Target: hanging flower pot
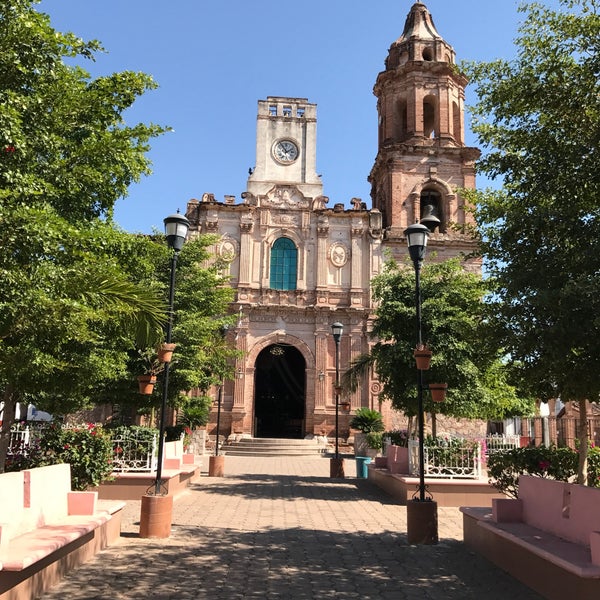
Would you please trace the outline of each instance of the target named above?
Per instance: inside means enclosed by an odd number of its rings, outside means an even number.
[[[156,376],[147,374],[138,376],[139,392],[145,395],[149,395],[153,393],[153,389],[156,382]]]
[[[430,367],[432,352],[425,345],[419,346],[414,350],[414,354],[416,361],[417,369],[422,370],[428,370]]]
[[[165,343],[160,346],[158,353],[158,358],[159,362],[163,363],[171,361],[174,350],[175,350],[176,344],[171,343],[169,344]]]
[[[350,402],[340,402],[340,404],[339,405],[342,411],[349,412],[350,410]]]
[[[429,386],[433,402],[443,402],[445,399],[447,388],[448,387],[446,383],[431,383]]]

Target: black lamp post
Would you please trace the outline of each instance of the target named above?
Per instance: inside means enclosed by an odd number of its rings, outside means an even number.
[[[437,503],[433,502],[431,496],[426,497],[426,491],[424,471],[424,426],[423,403],[423,374],[422,369],[418,369],[418,389],[419,469],[419,479],[418,498],[413,498],[413,502],[407,504],[407,531],[409,543],[437,543]],[[417,324],[417,347],[422,347],[422,329],[420,275],[421,268],[425,255],[430,229],[424,225],[418,223],[409,226],[404,232],[415,271],[415,297]]]
[[[189,226],[189,222],[185,216],[178,213],[169,216],[164,219],[166,237],[168,246],[173,250],[171,261],[170,288],[169,296],[168,317],[166,328],[166,343],[171,344],[174,298],[176,265],[179,252],[183,247]],[[159,434],[158,457],[157,473],[155,483],[155,495],[159,496],[162,483],[162,468],[164,448],[164,440],[166,424],[166,414],[168,391],[170,361],[164,363],[164,379]]]
[[[219,455],[220,428],[221,407],[222,401],[222,392],[224,381],[222,380],[219,385],[217,401],[217,410],[216,433],[215,451],[214,455],[215,457]]]
[[[221,379],[219,386],[218,394],[217,399],[217,412],[216,433],[215,456],[219,456],[220,427],[221,410],[222,402],[222,395],[224,383],[224,378]],[[221,328],[221,335],[224,341],[227,334],[229,327],[228,325],[223,325]]]
[[[335,458],[339,459],[339,400],[340,390],[339,367],[339,346],[343,330],[343,326],[339,321],[331,325],[333,338],[335,343]]]
[[[335,478],[344,478],[344,459],[339,457],[339,398],[340,394],[339,359],[339,346],[343,330],[343,326],[340,322],[336,322],[331,325],[332,334],[335,344],[335,454],[330,460],[330,477]]]

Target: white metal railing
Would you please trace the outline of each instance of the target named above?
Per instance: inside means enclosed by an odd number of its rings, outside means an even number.
[[[426,444],[424,448],[424,471],[425,477],[434,478],[458,478],[479,479],[482,474],[482,448],[480,442],[471,442],[464,440],[455,440],[448,442],[441,440],[436,445]],[[409,440],[409,472],[415,476],[419,475],[419,445],[418,440]]]
[[[15,452],[19,449],[22,450],[39,439],[44,428],[47,427],[47,423],[37,424],[16,423],[11,426],[8,452]]]
[[[11,426],[10,433],[9,450],[10,450],[17,446],[22,446],[29,445],[30,433],[30,429],[28,425],[24,425],[20,423],[18,423]]]
[[[117,436],[112,438],[113,456],[113,472],[152,472],[156,471],[158,462],[157,457],[157,435],[150,439],[139,438],[132,432],[124,436]]]
[[[519,435],[490,435],[485,438],[485,446],[484,453],[486,457],[500,452],[514,449],[520,447],[521,439]]]

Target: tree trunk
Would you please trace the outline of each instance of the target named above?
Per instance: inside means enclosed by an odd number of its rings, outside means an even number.
[[[581,485],[587,485],[587,477],[588,441],[587,405],[587,400],[579,400],[579,433],[578,437],[579,445],[579,457],[577,479],[577,483]]]
[[[437,422],[436,415],[435,411],[432,410],[431,415],[431,423],[432,437],[435,439],[437,436]]]
[[[410,416],[409,415],[408,420],[407,431],[410,438],[415,437],[413,436],[417,433],[416,426],[416,420],[414,417]]]
[[[11,429],[15,419],[17,400],[11,386],[7,386],[4,392],[3,399],[2,424],[0,430],[0,473],[4,473],[8,449],[10,443]]]

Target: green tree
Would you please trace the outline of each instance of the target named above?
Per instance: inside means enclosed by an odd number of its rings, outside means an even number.
[[[597,0],[560,0],[559,10],[551,10],[533,2],[520,7],[526,15],[516,40],[517,53],[514,60],[466,65],[466,71],[475,85],[479,98],[474,110],[474,129],[484,150],[478,170],[503,183],[499,191],[487,190],[476,195],[477,219],[481,229],[483,251],[494,288],[490,313],[497,326],[497,342],[511,357],[522,385],[542,400],[559,397],[564,401],[578,401],[581,416],[579,482],[586,480],[586,400],[597,401],[600,393],[600,250],[600,83],[600,10]]]
[[[106,387],[125,371],[130,350],[137,345],[152,343],[160,338],[166,317],[164,300],[150,286],[141,286],[126,267],[134,255],[142,256],[155,249],[150,240],[122,232],[99,220],[89,223],[86,228],[78,228],[68,223],[48,207],[41,207],[0,208],[0,243],[4,250],[0,257],[0,277],[5,283],[0,292],[0,387],[4,404],[0,445],[0,465],[5,454],[17,402],[33,401],[37,406],[56,414],[63,414],[102,399],[97,386]]]
[[[189,421],[195,425],[207,423],[212,400],[205,395],[212,386],[220,384],[223,379],[233,377],[233,360],[238,354],[232,346],[227,330],[235,323],[236,315],[227,315],[234,292],[228,284],[228,278],[222,275],[222,263],[211,255],[210,250],[215,241],[213,236],[200,236],[186,242],[178,258],[176,275],[172,341],[177,344],[169,371],[169,404],[188,414]],[[161,368],[155,361],[156,353],[154,347],[145,347],[142,351],[131,349],[127,371],[118,383],[108,382],[106,395],[114,401],[131,407],[140,412],[148,414],[157,408],[162,397],[162,385],[156,386],[152,396],[144,397],[135,393],[135,377],[151,366]],[[167,253],[154,276],[166,299],[168,293],[170,277],[170,262]],[[190,395],[186,392],[196,389],[200,390],[200,396]]]
[[[114,202],[127,193],[128,186],[150,171],[146,154],[149,140],[165,130],[155,125],[125,125],[123,114],[140,95],[156,86],[150,77],[141,73],[123,72],[92,80],[87,72],[70,62],[93,57],[101,48],[98,42],[85,42],[70,33],[62,34],[51,28],[48,17],[34,10],[35,0],[2,0],[0,7],[0,241],[3,251],[0,257],[0,351],[0,394],[4,404],[0,442],[0,473],[3,469],[16,403],[35,397],[37,403],[61,408],[61,413],[92,400],[97,382],[114,379],[125,369],[129,348],[157,340],[165,320],[165,302],[151,285],[142,285],[148,274],[140,271],[133,260],[155,253],[151,241],[119,231],[110,221]]]
[[[423,340],[433,353],[430,370],[425,372],[425,382],[443,382],[449,384],[445,403],[434,403],[425,389],[424,406],[427,411],[457,417],[499,419],[511,415],[532,413],[532,402],[519,399],[515,389],[507,384],[504,368],[497,349],[489,343],[484,318],[483,298],[486,292],[485,282],[478,275],[465,271],[457,258],[442,262],[425,261],[421,279]],[[366,369],[374,368],[383,386],[382,396],[391,401],[394,408],[410,416],[417,415],[417,372],[413,352],[416,341],[415,275],[412,266],[401,265],[389,260],[382,273],[373,279],[373,292],[377,305],[372,334],[376,341],[369,355],[361,356],[344,375],[345,384],[355,388]]]
[[[127,71],[91,79],[88,72],[72,63],[94,58],[94,54],[103,50],[98,41],[85,42],[71,33],[59,33],[50,26],[49,17],[34,10],[38,0],[1,0],[0,18],[0,197],[5,205],[13,206],[43,203],[52,206],[61,217],[73,222],[111,214],[115,200],[127,195],[128,186],[150,172],[150,163],[146,155],[149,140],[165,131],[163,127],[142,124],[126,125],[123,114],[143,93],[157,86],[149,75]]]

